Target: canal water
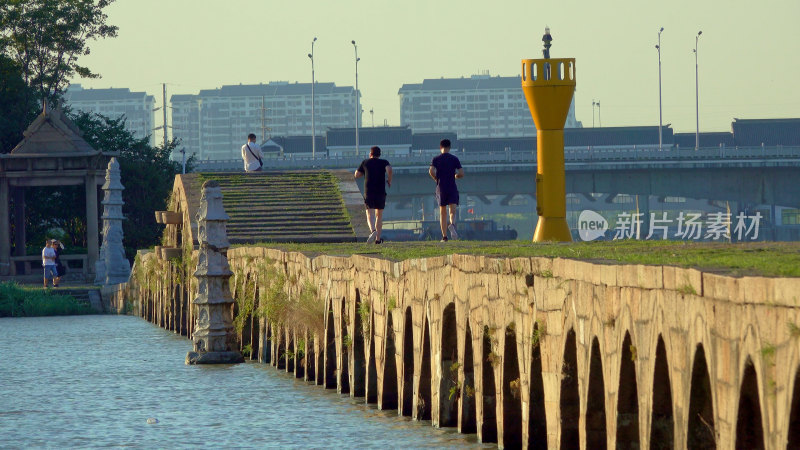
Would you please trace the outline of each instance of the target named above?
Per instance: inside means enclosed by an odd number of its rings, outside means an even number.
[[[0,319],[0,448],[40,447],[59,448],[123,446],[155,448],[209,447],[240,448],[289,447],[316,448],[481,447],[473,435],[460,435],[452,429],[435,429],[427,422],[414,422],[396,415],[396,411],[381,411],[363,404],[363,398],[355,399],[304,382],[264,364],[252,363],[229,366],[186,366],[184,356],[191,346],[188,340],[132,316],[73,316],[69,317]]]

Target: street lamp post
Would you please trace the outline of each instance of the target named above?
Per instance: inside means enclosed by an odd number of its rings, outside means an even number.
[[[592,102],[592,126],[594,129],[595,125],[595,109],[596,103],[593,99]]]
[[[598,100],[596,103],[597,108],[598,120],[598,127],[602,127],[601,112],[600,107],[600,103]]]
[[[696,36],[696,44],[694,49],[696,68],[696,143],[695,150],[699,149],[699,88],[698,65],[698,46],[699,38],[703,31],[699,31]]]
[[[358,133],[360,107],[358,85],[358,63],[360,60],[357,53],[357,47],[356,43],[353,39],[351,42],[354,47],[355,55],[355,93],[356,97],[355,106],[355,138],[356,154],[359,155],[359,131]]]
[[[316,140],[315,129],[315,82],[314,59],[314,44],[318,37],[314,37],[311,44],[311,51],[308,55],[311,61],[312,73],[312,83],[311,87],[312,107],[311,120],[312,136],[312,160],[315,159],[315,144]]]
[[[662,136],[662,126],[663,121],[662,110],[662,102],[661,79],[661,43],[660,39],[661,33],[665,30],[662,26],[658,33],[658,43],[656,46],[658,53],[658,59],[659,81],[659,150],[662,150],[663,141]]]

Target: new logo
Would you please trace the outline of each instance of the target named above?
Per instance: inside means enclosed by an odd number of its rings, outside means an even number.
[[[589,210],[583,210],[580,214],[578,220],[578,229],[580,238],[584,241],[591,241],[603,237],[608,229],[608,223],[606,219],[596,212]]]

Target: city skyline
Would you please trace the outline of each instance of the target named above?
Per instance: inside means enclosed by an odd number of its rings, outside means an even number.
[[[173,1],[163,5],[152,0],[113,3],[108,9],[109,23],[120,26],[118,38],[90,43],[93,52],[80,61],[104,77],[96,80],[72,79],[88,88],[125,87],[155,95],[160,106],[160,83],[168,82],[168,96],[236,84],[255,84],[277,80],[311,82],[311,67],[307,57],[313,37],[318,37],[315,50],[316,80],[353,86],[355,65],[350,39],[359,44],[359,82],[364,124],[370,124],[369,110],[374,109],[376,123],[400,124],[399,88],[405,83],[418,83],[427,78],[456,78],[489,71],[492,75],[517,76],[521,58],[541,58],[541,34],[548,24],[554,37],[552,56],[577,58],[576,118],[591,127],[594,101],[602,102],[602,123],[607,126],[658,124],[657,31],[663,25],[662,41],[664,122],[679,132],[691,132],[695,128],[694,39],[699,30],[700,127],[701,131],[727,131],[733,118],[797,117],[800,113],[800,91],[793,78],[800,69],[800,32],[793,22],[800,14],[800,2],[774,0],[756,9],[742,2],[713,1],[702,5],[682,0],[662,9],[627,1],[615,2],[613,10],[626,13],[608,15],[608,5],[581,4],[580,14],[572,16],[576,9],[508,0],[501,9],[474,2],[441,1],[431,4],[415,0],[399,5],[377,5],[353,0],[318,5],[311,11],[301,5],[281,5],[280,11],[260,2],[239,2],[240,9],[228,10],[212,9],[210,2]],[[267,17],[262,34],[254,18]]]

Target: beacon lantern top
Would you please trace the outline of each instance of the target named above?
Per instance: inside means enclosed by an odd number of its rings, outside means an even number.
[[[550,58],[550,50],[553,39],[549,27],[546,27],[542,38],[543,44],[543,59],[522,59],[522,86],[575,86],[575,58]]]
[[[550,58],[550,50],[553,39],[548,26],[542,38],[544,49],[542,59],[522,59],[521,64],[521,84],[537,130],[549,130],[562,129],[567,116],[576,85],[575,68],[575,58]]]

